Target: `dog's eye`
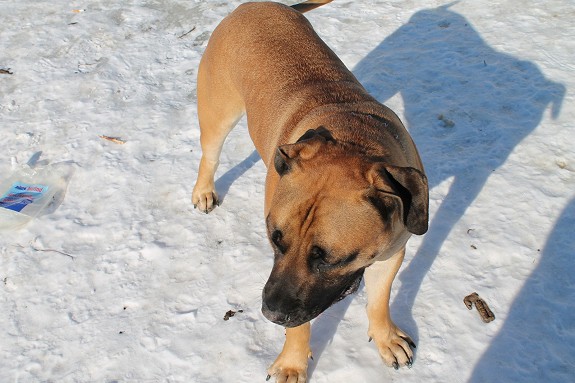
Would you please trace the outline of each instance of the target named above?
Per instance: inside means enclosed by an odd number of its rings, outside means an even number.
[[[282,243],[283,235],[281,231],[279,230],[274,230],[271,235],[270,237],[272,242],[274,246],[276,246],[278,250],[282,253],[284,253],[286,249],[285,248],[284,244]]]
[[[313,246],[310,252],[310,257],[314,259],[321,259],[325,258],[326,252],[325,254],[325,250],[317,246]]]
[[[281,231],[279,230],[274,230],[271,235],[271,237],[272,243],[274,243],[278,247],[283,236]]]
[[[330,260],[328,255],[325,250],[317,246],[313,246],[310,252],[309,261],[310,268],[315,272],[320,272],[327,271],[339,267],[343,267],[351,263],[358,257],[359,253],[355,252],[351,253],[350,255],[343,259],[334,261],[333,259]]]
[[[310,251],[309,258],[309,264],[311,269],[316,272],[320,272],[325,271],[333,267],[327,260],[327,255],[324,249],[314,245]]]

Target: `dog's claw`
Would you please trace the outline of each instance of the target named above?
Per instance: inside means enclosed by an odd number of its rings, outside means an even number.
[[[396,362],[393,363],[393,368],[396,370],[400,369],[399,368],[399,364]]]
[[[272,376],[268,374],[266,378],[266,381],[269,381],[271,377]]]
[[[372,337],[369,337],[368,342],[371,342],[372,341]]]
[[[411,348],[416,349],[416,345],[414,341],[408,336],[399,336],[405,341],[406,341]]]
[[[409,369],[411,369],[413,364],[413,357],[409,357],[407,362],[406,365]]]

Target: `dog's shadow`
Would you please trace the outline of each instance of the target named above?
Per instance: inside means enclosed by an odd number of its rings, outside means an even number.
[[[215,181],[215,185],[217,193],[218,193],[219,203],[222,203],[226,196],[232,184],[247,171],[255,165],[261,158],[257,151],[255,149],[251,154],[239,163],[227,171],[223,174]]]
[[[573,298],[575,290],[575,264],[572,258],[575,247],[575,238],[572,233],[575,226],[575,198],[567,206],[555,224],[541,253],[541,260],[515,299],[503,326],[475,367],[469,383],[477,383],[491,381],[496,376],[498,381],[539,382],[564,382],[572,380],[574,368],[572,359],[565,356],[573,354],[575,339],[574,325],[575,321],[575,302]]]
[[[418,329],[410,313],[423,280],[437,256],[449,233],[478,195],[492,172],[502,165],[519,142],[529,135],[539,124],[546,109],[550,106],[553,119],[558,116],[565,91],[565,86],[546,79],[536,65],[497,51],[488,45],[466,18],[450,9],[450,5],[420,11],[373,50],[352,71],[370,93],[384,104],[396,94],[400,93],[404,106],[404,121],[418,148],[428,175],[430,190],[451,177],[452,182],[447,195],[433,215],[429,230],[415,256],[399,275],[401,286],[392,305],[394,320],[417,341]],[[313,350],[316,355],[321,354],[333,335],[338,324],[325,324],[319,317],[312,328],[325,339],[319,340],[312,335],[312,340],[320,350]],[[343,314],[338,311],[336,315],[342,318]]]

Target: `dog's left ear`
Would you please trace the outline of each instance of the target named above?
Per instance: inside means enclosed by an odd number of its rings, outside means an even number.
[[[383,179],[387,178],[393,185],[403,203],[404,219],[404,223],[409,232],[419,235],[423,234],[428,231],[429,208],[429,198],[427,177],[420,171],[411,167],[400,167],[384,164],[378,165],[371,170],[372,174],[369,178],[377,189],[387,188]],[[378,187],[377,183],[384,183]]]
[[[294,164],[301,160],[311,159],[325,142],[335,141],[330,132],[325,127],[321,126],[316,129],[310,129],[293,144],[288,144],[282,145],[277,148],[274,160],[274,166],[279,175],[282,176],[291,170]]]

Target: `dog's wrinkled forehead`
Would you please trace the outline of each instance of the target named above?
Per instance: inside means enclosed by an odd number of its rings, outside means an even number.
[[[354,190],[352,186],[335,190],[308,183],[304,188],[293,188],[293,184],[287,185],[285,191],[278,189],[277,198],[277,203],[272,204],[267,220],[267,227],[271,239],[275,231],[277,235],[281,235],[286,243],[291,245],[291,250],[306,252],[310,246],[319,246],[330,250],[342,256],[365,248],[375,247],[373,251],[385,241],[387,231],[377,211],[364,195],[364,191],[360,189]],[[373,250],[366,249],[366,253]]]

